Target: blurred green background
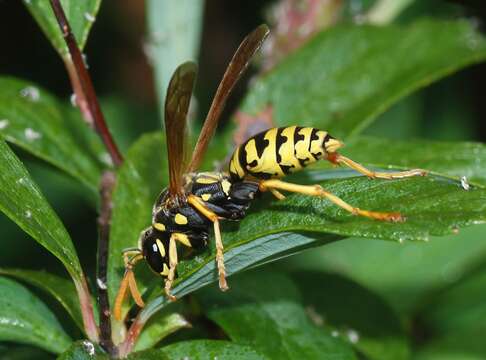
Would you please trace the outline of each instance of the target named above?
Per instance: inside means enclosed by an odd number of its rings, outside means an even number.
[[[418,244],[408,243],[402,244],[373,240],[349,239],[311,250],[267,266],[277,269],[323,269],[345,275],[385,297],[400,314],[411,314],[427,304],[427,297],[447,286],[467,277],[486,263],[486,225],[461,230],[459,234]],[[151,69],[144,54],[145,32],[143,1],[118,0],[103,3],[86,48],[88,64],[106,116],[116,138],[124,151],[143,132],[160,128]],[[486,141],[485,102],[486,64],[468,68],[408,97],[384,113],[366,132],[372,134],[395,139],[415,138]],[[0,73],[30,80],[67,99],[71,96],[70,85],[63,64],[20,1],[0,0]],[[242,37],[265,20],[265,9],[275,1],[238,1],[208,0],[206,4],[199,64],[200,69],[196,94],[201,115],[205,113],[227,62]],[[96,213],[81,195],[82,189],[78,183],[19,150],[15,149],[27,165],[34,178],[70,232],[83,264],[90,276],[95,272]],[[0,262],[1,266],[48,270],[63,273],[62,266],[48,252],[29,239],[18,227],[2,215],[0,219]],[[405,23],[422,16],[448,18],[467,17],[484,31],[486,16],[486,3],[482,1],[457,1],[417,0],[394,21]],[[234,111],[245,90],[245,83],[238,86],[225,111],[224,120]],[[366,10],[373,1],[350,0],[348,6],[355,16]],[[413,329],[413,321],[421,321],[412,317],[409,326]]]

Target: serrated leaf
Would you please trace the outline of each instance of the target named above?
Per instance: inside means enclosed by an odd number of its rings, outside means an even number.
[[[76,282],[81,282],[83,274],[76,252],[70,237],[60,220],[49,205],[23,165],[4,141],[0,139],[0,190],[0,210],[40,244],[48,250],[61,261]]]
[[[334,27],[317,35],[303,47],[283,61],[272,71],[258,80],[250,90],[241,109],[247,113],[256,114],[269,104],[273,106],[275,123],[279,126],[297,122],[301,125],[308,125],[331,131],[337,137],[348,137],[364,129],[374,118],[400,99],[414,91],[468,65],[482,61],[486,58],[486,41],[469,21],[421,20],[406,26],[390,25],[381,27],[344,25]]]
[[[406,335],[400,324],[400,320],[388,304],[377,295],[357,283],[339,275],[313,271],[302,271],[290,274],[302,295],[302,302],[305,306],[309,315],[321,326],[331,327],[335,329],[333,333],[347,341],[358,351],[363,354],[369,359],[409,359],[410,355]]]
[[[63,106],[48,92],[23,80],[2,77],[0,81],[0,135],[10,142],[15,144],[37,157],[46,161],[77,179],[89,188],[96,195],[101,169],[98,161],[87,154],[87,150],[78,143],[78,139],[92,137],[91,130],[78,118],[72,116],[67,117]],[[70,132],[74,128],[76,133]]]
[[[94,22],[102,0],[85,0],[81,1],[61,0],[61,4],[71,27],[73,33],[80,49],[83,49],[86,43],[89,32]],[[68,49],[59,26],[55,17],[49,1],[43,0],[23,0],[24,4],[35,19],[48,39],[61,56],[65,58],[69,54]]]
[[[249,346],[237,344],[228,341],[216,340],[193,340],[189,341],[185,341],[173,344],[157,350],[147,350],[142,352],[134,353],[127,358],[130,360],[157,360],[161,359],[168,360],[178,360],[182,359],[201,360],[212,360],[216,359],[235,360],[265,360],[269,359]]]
[[[83,322],[79,302],[74,284],[69,280],[65,279],[53,274],[48,273],[44,271],[35,271],[20,269],[10,269],[0,268],[0,274],[10,276],[25,282],[42,290],[48,293],[56,299],[66,310],[76,323],[80,329],[83,329]]]
[[[247,217],[239,223],[223,222],[223,241],[225,245],[225,259],[228,275],[247,267],[297,252],[303,248],[315,246],[344,237],[354,236],[402,241],[409,240],[427,240],[430,236],[449,234],[461,227],[486,221],[486,190],[476,186],[467,191],[462,188],[459,182],[438,176],[431,176],[390,181],[368,179],[363,177],[338,178],[344,176],[352,176],[351,172],[335,170],[322,170],[320,182],[323,187],[350,203],[363,209],[383,211],[399,211],[407,217],[407,221],[400,223],[386,223],[353,216],[326,200],[291,194],[286,200],[279,202],[266,195],[254,203]],[[155,150],[163,148],[162,142],[148,144],[146,138],[133,146],[133,162],[140,161],[139,168],[125,185],[132,190],[124,197],[129,210],[120,211],[120,227],[116,236],[112,236],[119,252],[123,248],[136,246],[139,231],[150,222],[150,211],[153,201],[151,196],[146,196],[148,188],[155,195],[159,186],[167,181],[160,167],[153,167]],[[214,263],[214,248],[211,240],[210,249],[188,261],[181,261],[178,267],[178,274],[173,293],[178,296],[182,296],[218,279]],[[144,317],[166,304],[166,300],[160,297],[143,309]],[[116,291],[123,269],[121,257],[110,261],[118,277],[113,284]],[[145,289],[149,279],[162,284],[162,278],[148,274],[149,278],[141,278],[139,284]],[[327,177],[333,180],[322,181]],[[137,268],[147,269],[146,265]]]
[[[260,272],[238,277],[229,293],[222,296],[218,289],[208,289],[198,293],[197,297],[202,303],[202,307],[206,315],[220,326],[234,342],[250,345],[272,359],[356,359],[350,346],[340,339],[333,337],[329,328],[325,326],[321,328],[313,324],[306,312],[303,300],[297,288],[291,280],[282,275],[266,272]]]
[[[9,341],[35,345],[51,352],[59,353],[65,350],[69,345],[71,341],[64,331],[55,317],[49,309],[41,301],[25,288],[16,282],[3,277],[0,277],[0,312],[0,341]]]
[[[74,342],[69,348],[58,357],[58,360],[107,360],[111,358],[97,345],[87,340],[83,340]]]

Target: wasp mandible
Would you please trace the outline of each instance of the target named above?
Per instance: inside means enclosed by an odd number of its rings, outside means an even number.
[[[400,172],[374,172],[338,153],[343,143],[326,132],[315,128],[294,126],[269,129],[250,138],[236,148],[229,163],[228,172],[198,172],[202,159],[215,130],[226,101],[235,84],[248,65],[252,57],[261,46],[269,31],[266,25],[261,25],[243,40],[232,59],[217,90],[188,165],[184,162],[186,118],[196,76],[196,65],[190,62],[180,65],[173,75],[168,87],[165,106],[165,124],[169,173],[169,185],[159,196],[153,208],[151,226],[142,232],[138,248],[124,252],[125,272],[115,303],[115,317],[121,319],[121,306],[128,289],[138,306],[144,307],[144,302],[137,288],[132,268],[140,260],[144,259],[153,271],[165,278],[165,293],[172,300],[176,299],[170,292],[175,278],[178,261],[177,244],[188,247],[199,247],[207,245],[211,226],[213,230],[220,290],[228,290],[223,253],[223,243],[220,228],[220,220],[242,220],[250,204],[259,193],[268,191],[281,200],[285,198],[282,191],[320,197],[328,200],[352,214],[385,221],[404,221],[403,216],[396,212],[379,212],[360,209],[349,204],[318,185],[303,185],[286,182],[279,179],[290,173],[298,171],[322,158],[338,165],[345,165],[370,178],[394,179],[420,175],[425,175],[425,171],[418,169]]]

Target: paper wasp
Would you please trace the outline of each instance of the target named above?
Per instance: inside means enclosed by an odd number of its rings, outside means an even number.
[[[186,117],[195,80],[196,68],[193,63],[185,63],[177,68],[168,87],[165,108],[165,121],[169,170],[169,187],[160,194],[153,208],[152,225],[141,234],[139,249],[124,253],[126,270],[115,304],[115,316],[120,319],[121,305],[128,289],[139,306],[144,306],[143,301],[137,289],[132,269],[133,265],[144,258],[151,269],[165,278],[165,292],[170,299],[174,300],[171,290],[178,262],[177,243],[189,247],[199,247],[207,244],[211,227],[213,227],[220,290],[228,290],[223,255],[223,244],[220,229],[220,219],[240,220],[257,194],[268,190],[279,199],[285,198],[280,190],[325,198],[353,214],[378,220],[399,221],[405,219],[397,212],[378,212],[359,209],[350,205],[318,185],[302,185],[285,182],[278,179],[292,172],[298,171],[311,163],[324,159],[336,164],[345,165],[371,178],[393,179],[426,174],[418,169],[401,172],[374,172],[337,153],[342,143],[324,131],[313,128],[295,126],[269,129],[252,137],[237,147],[230,161],[228,172],[212,173],[197,172],[203,156],[214,133],[221,113],[229,94],[256,51],[259,49],[268,33],[268,27],[261,25],[244,39],[229,65],[218,88],[188,165],[184,164]]]

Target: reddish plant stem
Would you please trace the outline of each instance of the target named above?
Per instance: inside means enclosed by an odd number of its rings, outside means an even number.
[[[70,53],[70,57],[63,57],[69,73],[76,96],[76,100],[79,105],[82,112],[88,122],[92,122],[109,153],[115,166],[119,166],[122,162],[123,158],[107,127],[106,122],[100,108],[92,82],[87,70],[80,50],[75,39],[59,0],[51,0],[51,4]]]
[[[74,280],[75,286],[78,294],[83,321],[84,326],[87,337],[93,342],[98,343],[99,339],[99,331],[95,320],[93,308],[91,300],[90,292],[83,274],[79,279],[79,277]]]
[[[116,180],[115,174],[111,171],[104,171],[100,186],[101,208],[100,214],[98,218],[99,231],[98,252],[97,286],[98,288],[98,302],[100,309],[100,343],[103,348],[113,356],[116,356],[116,349],[113,344],[112,337],[110,305],[107,288],[107,268],[109,244],[110,225],[112,210],[112,203],[111,199]]]

